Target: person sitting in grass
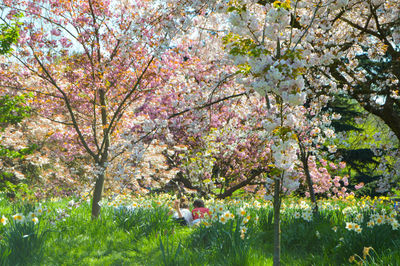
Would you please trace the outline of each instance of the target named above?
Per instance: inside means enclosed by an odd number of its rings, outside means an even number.
[[[188,205],[185,199],[175,200],[174,205],[175,213],[173,214],[173,218],[182,225],[186,225],[190,226],[192,224],[193,220],[192,214],[190,210],[188,209]]]
[[[206,213],[210,218],[210,212],[208,208],[206,208],[203,201],[199,199],[196,199],[193,203],[194,210],[193,208],[192,213],[193,221],[192,223],[193,225],[198,223],[202,221],[203,218],[204,220]]]

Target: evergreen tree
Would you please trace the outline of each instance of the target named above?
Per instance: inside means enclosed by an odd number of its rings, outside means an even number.
[[[355,101],[344,95],[338,95],[327,105],[327,111],[340,114],[341,118],[337,120],[331,121],[336,133],[345,136],[343,145],[339,148],[336,153],[342,161],[346,162],[347,168],[346,168],[350,177],[350,185],[354,190],[354,185],[362,182],[365,184],[364,188],[359,192],[362,194],[367,194],[374,197],[377,193],[375,191],[375,184],[381,177],[380,173],[376,171],[376,170],[380,163],[381,157],[385,155],[383,153],[379,156],[375,155],[374,151],[369,147],[360,146],[359,142],[369,143],[365,140],[369,137],[364,127],[357,124],[356,119],[362,117],[364,122],[371,121],[371,116],[358,105]],[[369,125],[376,128],[378,125],[376,120]],[[352,139],[349,138],[351,135]]]

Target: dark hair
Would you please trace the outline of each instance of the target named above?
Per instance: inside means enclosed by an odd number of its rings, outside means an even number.
[[[204,202],[202,200],[198,199],[197,199],[193,202],[193,206],[196,208],[199,208],[204,207]]]
[[[188,202],[184,199],[182,197],[180,200],[180,208],[188,208],[189,206]]]

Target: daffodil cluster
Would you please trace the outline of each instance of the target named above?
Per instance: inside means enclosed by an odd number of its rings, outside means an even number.
[[[360,225],[356,223],[348,222],[347,221],[346,226],[345,228],[350,231],[354,231],[358,233],[361,233],[362,231],[362,229]]]
[[[37,224],[39,223],[39,217],[41,216],[48,211],[40,204],[35,208],[35,210],[25,215],[22,213],[17,213],[11,216],[12,217],[12,221],[19,224],[22,224],[30,222]],[[8,222],[8,218],[3,215],[2,216],[0,220],[0,223],[5,226]]]
[[[398,230],[399,228],[399,223],[397,219],[397,214],[394,210],[387,214],[385,210],[382,210],[381,213],[375,213],[371,214],[370,219],[367,224],[368,227],[372,227],[376,225],[378,226],[381,225],[386,224],[391,225],[392,229],[394,230]]]

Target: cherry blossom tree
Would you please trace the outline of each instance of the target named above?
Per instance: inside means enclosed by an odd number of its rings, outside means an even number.
[[[385,145],[385,151],[393,158],[398,158],[398,146],[400,134],[399,91],[400,68],[399,64],[400,52],[400,23],[399,18],[400,10],[398,1],[382,1],[378,0],[360,1],[349,1],[337,1],[336,5],[329,6],[329,12],[325,12],[321,17],[319,27],[310,30],[317,32],[316,38],[308,40],[313,51],[317,57],[323,58],[323,62],[309,72],[310,88],[315,92],[328,89],[331,94],[341,94],[356,100],[365,110],[381,119],[392,131],[392,145]],[[390,190],[390,184],[396,183],[396,177],[400,175],[399,163],[396,159],[392,164],[384,159],[379,167],[383,175],[378,190],[384,192]],[[383,147],[374,147],[376,156],[380,156],[384,153],[379,151]],[[330,84],[335,86],[320,87],[321,83]],[[317,87],[313,87],[313,83],[318,83]]]
[[[315,60],[315,56],[307,41],[315,38],[315,33],[312,29],[319,24],[319,19],[327,10],[327,6],[335,4],[333,0],[327,3],[320,1],[296,1],[292,6],[290,1],[276,1],[272,4],[263,2],[241,1],[236,1],[227,6],[220,5],[220,10],[229,14],[229,33],[224,38],[230,57],[243,77],[242,83],[251,90],[255,91],[266,100],[266,109],[273,109],[273,115],[265,119],[264,123],[271,142],[271,165],[267,183],[273,185],[274,221],[274,265],[280,265],[280,213],[281,195],[285,190],[296,190],[300,183],[297,176],[298,164],[297,150],[300,150],[308,168],[308,156],[305,152],[304,147],[300,148],[295,125],[302,122],[295,115],[297,106],[304,105],[307,93],[303,76],[309,68],[319,65],[319,61]],[[303,29],[298,23],[305,25]]]
[[[86,1],[3,1],[1,7],[7,13],[4,20],[16,13],[24,13],[19,40],[13,52],[13,60],[1,74],[1,86],[35,93],[34,107],[44,116],[52,120],[63,124],[66,130],[53,133],[52,138],[62,141],[62,150],[72,159],[79,154],[86,154],[91,157],[95,168],[95,181],[92,205],[92,217],[98,218],[107,168],[115,155],[119,153],[113,145],[134,125],[142,127],[144,135],[132,137],[129,142],[134,144],[143,138],[156,132],[164,123],[153,119],[148,124],[146,117],[139,118],[134,110],[152,100],[152,94],[157,94],[162,86],[167,83],[173,71],[183,59],[176,56],[179,49],[171,49],[173,39],[190,25],[191,18],[205,5],[200,2],[181,1],[155,3],[151,1],[104,1],[88,0]]]

